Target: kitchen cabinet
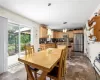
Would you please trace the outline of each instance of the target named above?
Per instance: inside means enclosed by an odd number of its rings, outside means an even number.
[[[53,38],[63,38],[63,32],[59,31],[53,31]]]
[[[40,30],[39,33],[40,31],[39,36],[41,38],[48,38],[47,32],[48,32],[47,26],[43,25],[40,26]],[[51,32],[52,32],[51,38],[63,38],[63,32],[59,31],[56,31],[52,30]]]
[[[63,32],[59,32],[58,34],[58,38],[63,38]]]
[[[48,31],[46,26],[45,25],[42,25],[41,24],[40,29],[39,33],[40,31],[39,36],[41,38],[47,38],[48,37],[47,32]]]
[[[53,31],[53,38],[56,38],[56,31]]]
[[[63,33],[69,36],[69,38],[74,38],[74,34],[79,33],[83,33],[83,30],[75,30],[71,31],[67,31],[66,33]]]
[[[67,33],[69,37],[69,38],[73,38],[74,36],[74,35],[73,31],[68,31]]]
[[[84,31],[82,30],[74,30],[73,33],[84,33]]]

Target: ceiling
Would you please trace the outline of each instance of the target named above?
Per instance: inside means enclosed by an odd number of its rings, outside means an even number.
[[[88,19],[94,11],[99,4],[100,2],[100,0],[0,0],[0,6],[1,6],[7,9],[20,15],[30,19],[41,24],[44,24],[49,25],[50,28],[55,29],[72,28],[76,28],[83,27]],[[51,6],[48,6],[48,3],[51,3]],[[67,22],[67,24],[63,24],[63,22]]]

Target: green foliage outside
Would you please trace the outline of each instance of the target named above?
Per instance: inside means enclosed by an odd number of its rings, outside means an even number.
[[[14,30],[9,30],[8,33],[8,44],[9,42],[8,46],[8,50],[9,56],[13,55],[19,52],[18,49],[19,51],[19,45],[18,47],[19,41],[19,34],[14,32],[16,31],[13,29]],[[21,47],[21,51],[25,50],[24,49],[24,47],[25,45],[30,43],[30,38],[31,40],[30,35],[30,34],[21,33],[20,36],[20,38],[21,42],[20,40]]]
[[[24,49],[24,47],[25,45],[30,43],[30,34],[21,34],[21,51],[25,50]]]

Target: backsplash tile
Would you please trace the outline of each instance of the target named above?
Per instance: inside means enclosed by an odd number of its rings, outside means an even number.
[[[51,38],[51,40],[49,42],[47,38],[39,38],[39,42],[40,44],[43,43],[56,42],[54,43],[59,42],[64,42],[64,38]]]

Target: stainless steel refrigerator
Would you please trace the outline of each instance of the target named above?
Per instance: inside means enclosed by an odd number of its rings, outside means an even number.
[[[81,33],[77,33],[75,34],[74,35],[74,51],[83,52],[84,48],[84,35]]]

